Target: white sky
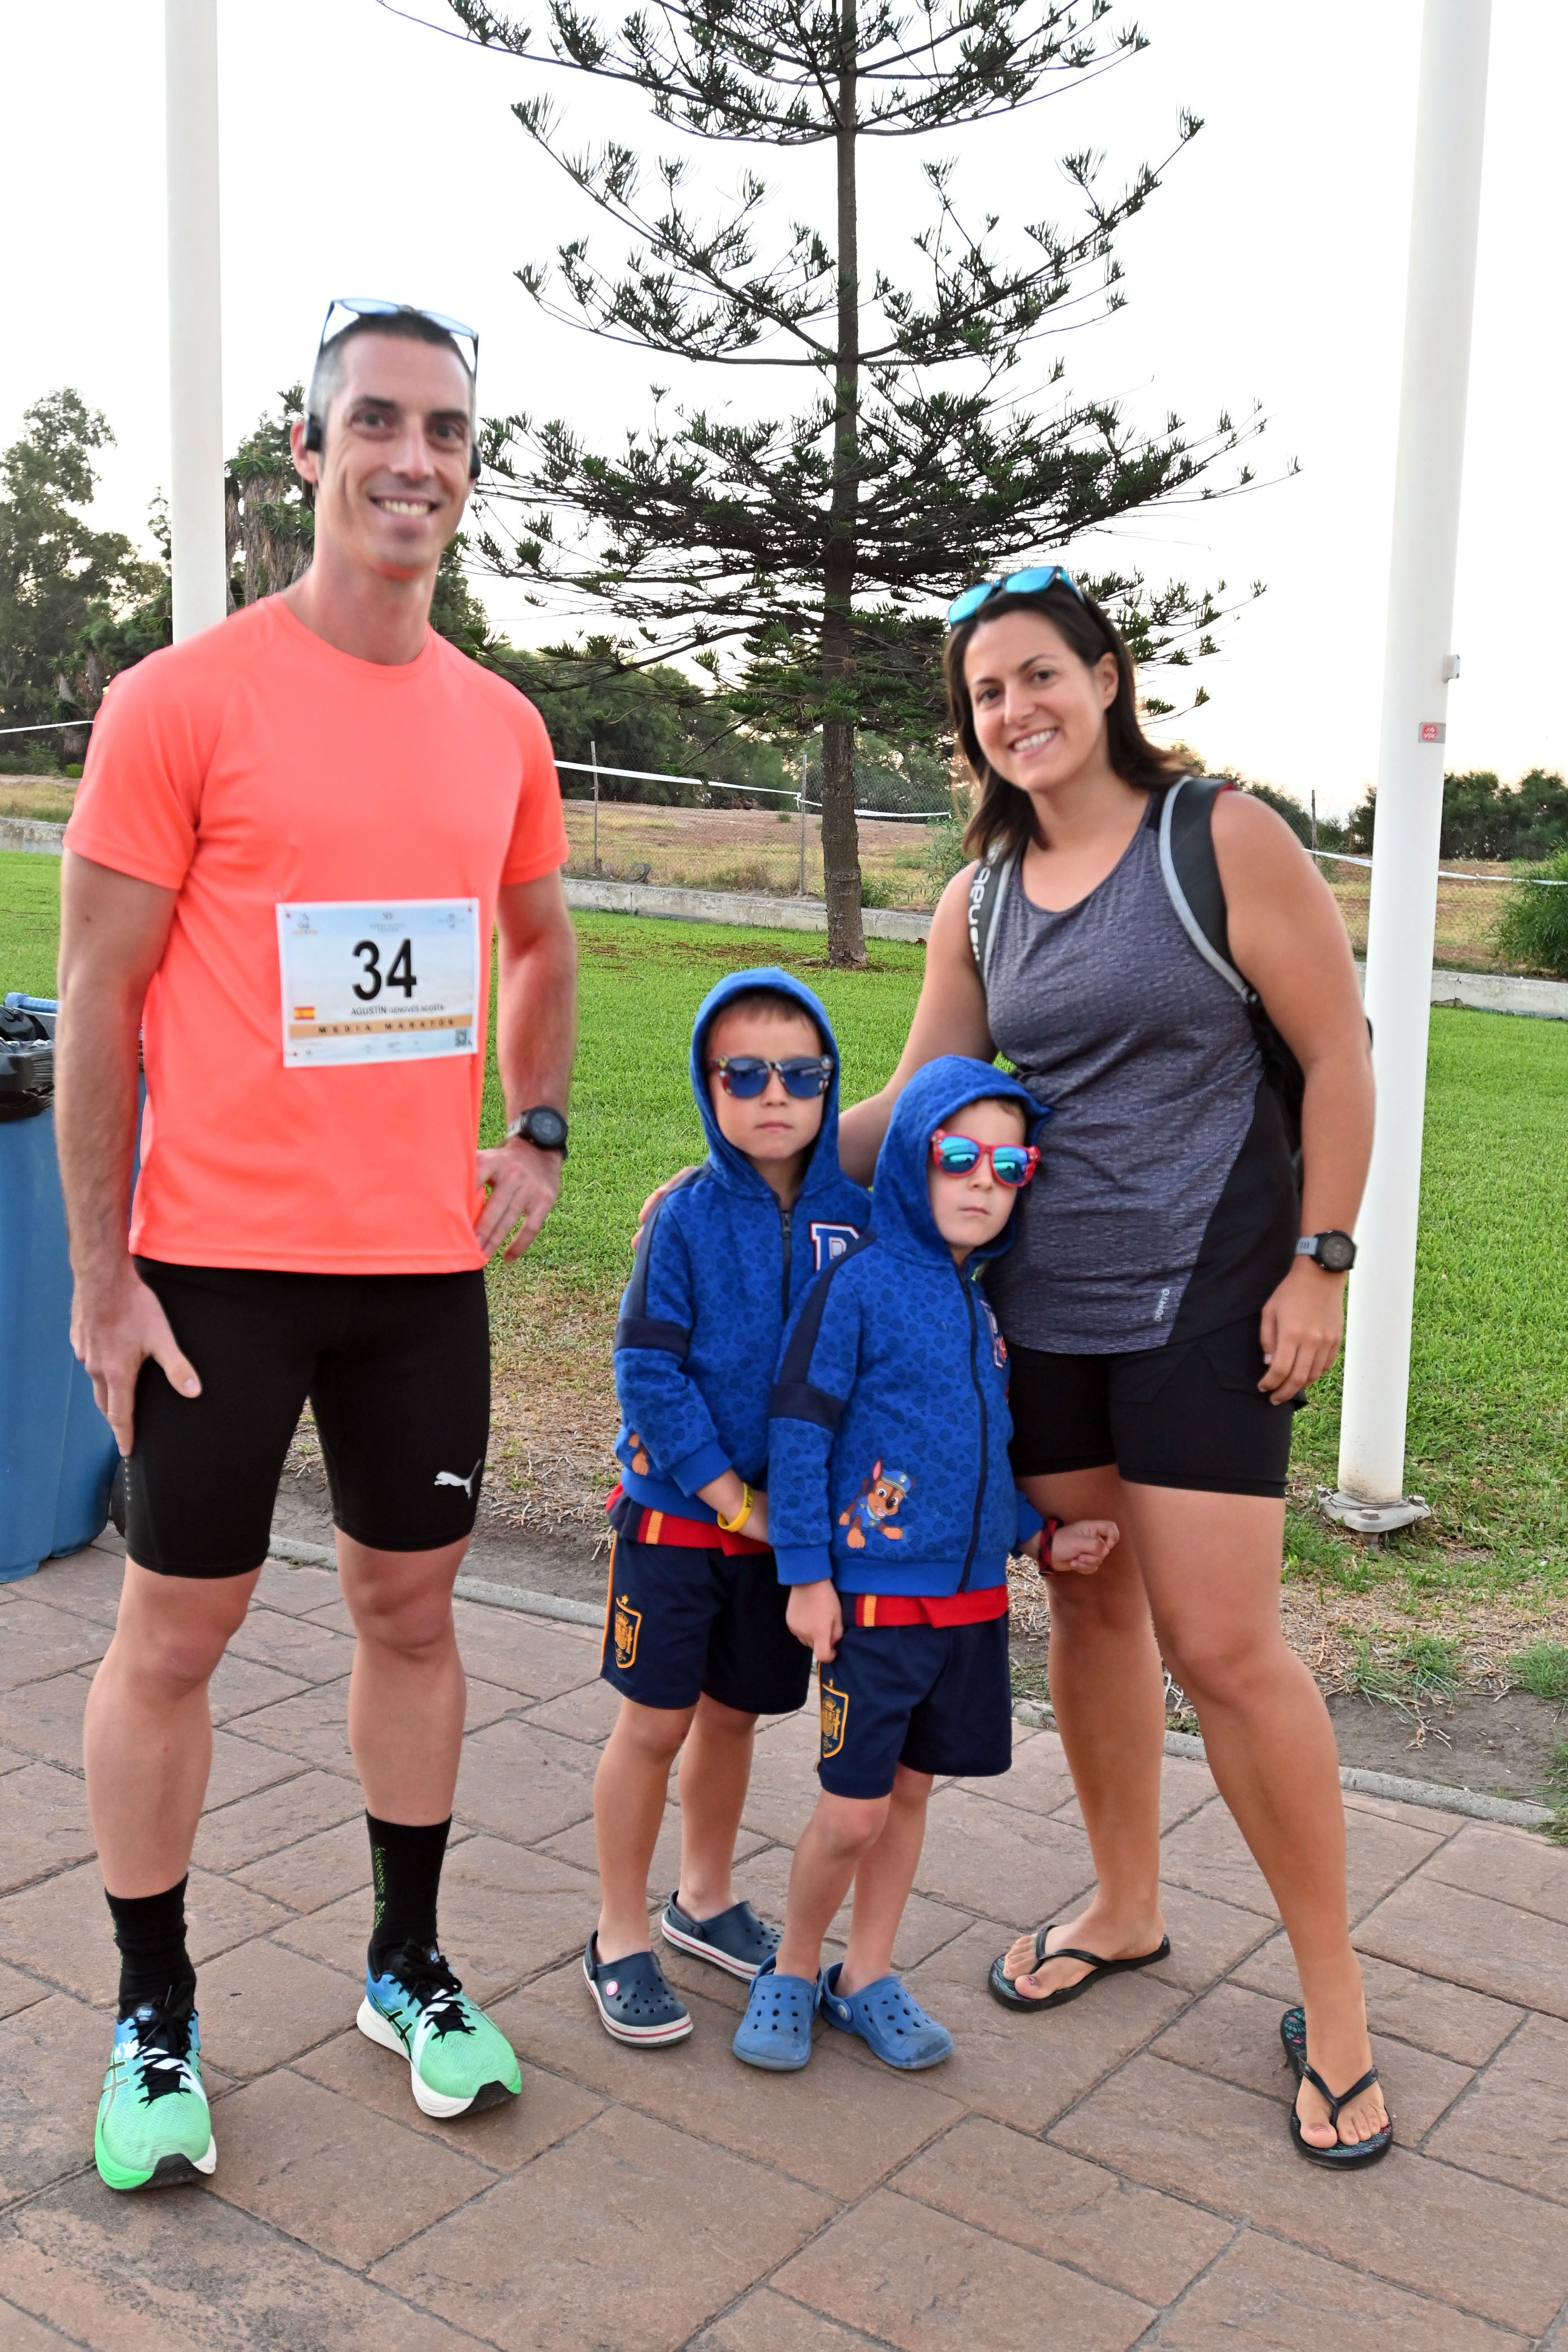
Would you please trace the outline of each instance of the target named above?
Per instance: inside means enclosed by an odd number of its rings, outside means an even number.
[[[1207,756],[1343,810],[1372,777],[1376,755],[1420,0],[1336,11],[1240,0],[1144,0],[1151,52],[1084,91],[992,131],[953,134],[929,151],[958,157],[961,194],[1011,221],[1072,215],[1057,154],[1084,143],[1108,151],[1107,182],[1168,148],[1183,104],[1206,126],[1121,244],[1130,306],[1117,320],[1066,340],[1070,391],[1118,395],[1152,423],[1174,407],[1195,426],[1260,400],[1270,424],[1255,454],[1266,480],[1299,457],[1302,474],[1233,502],[1139,518],[1084,559],[1136,561],[1154,578],[1267,580],[1268,595],[1227,630],[1223,656],[1196,671],[1215,699],[1180,729]],[[705,401],[785,399],[798,379],[742,380],[609,349],[541,317],[510,273],[584,223],[564,183],[531,151],[507,109],[542,77],[400,22],[368,0],[220,0],[226,446],[309,364],[328,296],[365,291],[430,302],[481,328],[481,404],[564,416],[602,445],[643,415],[650,379]],[[69,9],[7,10],[0,47],[7,121],[0,161],[1,278],[8,331],[0,352],[0,441],[10,441],[30,400],[68,383],[106,411],[115,430],[97,515],[141,535],[149,495],[168,478],[162,10],[155,0],[79,0]],[[1449,766],[1568,766],[1568,732],[1554,688],[1568,488],[1542,461],[1568,348],[1552,256],[1563,239],[1559,107],[1568,71],[1568,10],[1544,0],[1496,8],[1455,646],[1464,671],[1449,699]],[[899,266],[919,199],[915,151],[900,141],[872,151],[863,257]],[[570,76],[549,76],[584,140],[609,126],[644,140],[642,110]],[[830,160],[819,151],[790,164],[777,222],[825,203]],[[518,588],[490,582],[486,599],[520,637],[539,634]],[[693,157],[708,185],[731,187],[742,156],[710,147]]]

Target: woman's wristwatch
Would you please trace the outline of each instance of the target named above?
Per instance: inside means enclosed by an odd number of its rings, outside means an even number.
[[[1295,1255],[1312,1258],[1325,1271],[1336,1275],[1349,1272],[1355,1265],[1357,1254],[1356,1244],[1350,1234],[1339,1229],[1331,1229],[1315,1234],[1300,1236],[1296,1244]]]

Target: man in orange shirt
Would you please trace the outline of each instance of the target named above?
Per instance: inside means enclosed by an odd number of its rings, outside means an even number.
[[[357,1632],[347,1723],[368,1816],[375,1906],[360,2028],[408,2060],[420,2108],[450,2117],[519,2092],[516,2055],[453,1977],[437,1941],[437,1895],[456,1781],[466,1696],[450,1593],[474,1522],[489,1434],[489,1351],[483,1265],[533,1241],[559,1191],[574,1018],[574,945],[559,876],[567,847],[551,748],[537,711],[428,628],[435,576],[477,473],[472,331],[400,305],[356,303],[321,350],[293,459],[315,502],[314,562],[299,583],[122,675],[100,711],[64,856],[58,1128],[76,1283],[73,1339],[128,1461],[127,1563],[117,1627],[87,1702],[87,1789],[121,1964],[120,2015],[95,2137],[100,2173],[118,2189],[210,2173],[216,2160],[202,2081],[183,1896],[212,1754],[206,1685],[256,1588],[285,1450],[309,1397],[331,1476],[341,1587]],[[476,1152],[493,928],[499,934],[498,1054],[510,1124],[500,1149]],[[139,1030],[143,1034],[148,1100],[128,1246]]]

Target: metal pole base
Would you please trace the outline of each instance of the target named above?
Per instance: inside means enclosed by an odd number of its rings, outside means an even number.
[[[1361,1535],[1385,1535],[1404,1528],[1431,1516],[1430,1507],[1420,1496],[1413,1496],[1381,1504],[1371,1503],[1343,1491],[1320,1490],[1319,1503],[1326,1517]]]

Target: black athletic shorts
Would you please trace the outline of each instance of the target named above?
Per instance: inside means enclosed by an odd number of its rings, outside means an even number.
[[[1010,1345],[1011,1466],[1018,1478],[1112,1465],[1129,1482],[1207,1492],[1283,1497],[1296,1404],[1274,1405],[1257,1388],[1266,1370],[1259,1336],[1260,1312],[1191,1339],[1173,1333],[1163,1348],[1120,1354],[1057,1354]]]
[[[472,1532],[488,1443],[489,1402],[489,1326],[482,1271],[439,1275],[334,1275],[195,1267],[137,1258],[138,1271],[163,1305],[175,1337],[203,1381],[198,1399],[181,1398],[154,1362],[143,1364],[135,1396],[135,1445],[127,1466],[127,1553],[144,1568],[177,1577],[226,1577],[258,1569],[267,1555],[274,1502],[288,1448],[308,1397],[321,1441],[337,1528],[364,1546],[405,1552],[439,1549]]]

